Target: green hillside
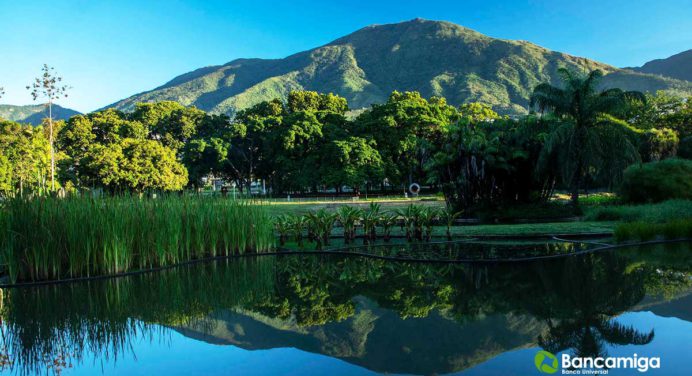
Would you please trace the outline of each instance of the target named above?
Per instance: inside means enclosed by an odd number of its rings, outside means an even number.
[[[42,104],[35,105],[0,105],[0,119],[4,119],[24,123],[28,123],[33,125],[37,125],[41,124],[42,120],[47,117],[48,112],[46,106]],[[68,119],[72,116],[79,114],[79,112],[53,104],[53,113],[54,119],[60,120],[64,120]]]
[[[641,67],[630,69],[640,72],[661,75],[681,80],[692,81],[692,49],[691,49],[663,59],[658,59],[648,62]]]
[[[603,84],[607,86],[616,85],[626,89],[657,90],[673,90],[685,93],[692,92],[692,83],[624,70],[583,58],[549,50],[528,42],[496,39],[452,23],[417,19],[395,24],[369,26],[321,47],[292,55],[283,59],[238,59],[224,65],[202,68],[175,78],[166,84],[151,91],[138,94],[110,106],[130,111],[136,102],[172,100],[213,112],[230,114],[259,102],[286,95],[291,90],[302,89],[339,94],[347,99],[351,108],[367,107],[371,104],[384,101],[391,91],[418,90],[425,96],[441,95],[454,105],[472,101],[481,101],[492,104],[498,112],[513,114],[525,112],[529,95],[535,85],[546,80],[557,83],[556,70],[561,66],[582,70],[601,69],[609,73]]]

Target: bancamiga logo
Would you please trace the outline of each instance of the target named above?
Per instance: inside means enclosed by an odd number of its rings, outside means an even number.
[[[562,374],[607,374],[609,369],[635,369],[641,372],[645,372],[651,369],[660,369],[660,357],[639,357],[636,353],[631,357],[572,357],[568,354],[561,354],[560,367],[563,369]],[[534,357],[534,363],[538,371],[545,374],[555,374],[558,370],[558,359],[556,355],[550,352],[543,350],[539,350]],[[581,368],[590,370],[582,372]]]
[[[557,357],[553,354],[547,351],[541,350],[535,355],[534,359],[534,363],[536,367],[541,373],[552,374],[556,372],[558,368],[558,361]]]

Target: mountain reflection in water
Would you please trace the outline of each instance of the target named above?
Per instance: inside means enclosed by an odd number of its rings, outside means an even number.
[[[653,324],[627,325],[612,319],[626,312],[649,311],[661,317],[678,317],[687,330],[679,334],[692,343],[691,320],[692,262],[689,242],[628,249],[524,263],[475,265],[463,264],[419,264],[329,255],[260,257],[228,260],[124,278],[30,288],[4,289],[2,300],[2,351],[0,365],[5,373],[25,374],[70,372],[85,369],[101,374],[102,365],[133,361],[149,369],[166,362],[136,355],[133,343],[145,339],[151,346],[165,344],[175,332],[209,345],[228,345],[247,350],[291,348],[339,359],[363,369],[383,373],[432,374],[464,371],[512,350],[540,347],[555,353],[564,351],[581,356],[605,356],[618,346],[648,347],[658,337]],[[205,362],[205,354],[199,354],[188,361]],[[513,364],[504,364],[509,374]],[[273,361],[269,350],[266,361]]]

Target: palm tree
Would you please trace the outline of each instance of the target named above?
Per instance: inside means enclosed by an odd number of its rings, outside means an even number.
[[[547,140],[541,155],[541,165],[545,166],[549,160],[556,158],[562,168],[561,174],[563,179],[570,187],[572,204],[578,207],[578,193],[585,173],[593,173],[610,179],[618,177],[627,165],[639,159],[637,148],[628,140],[628,125],[612,116],[618,114],[633,100],[646,101],[643,93],[632,91],[625,91],[615,88],[602,91],[597,91],[597,85],[604,73],[597,69],[585,75],[574,73],[564,68],[558,70],[564,84],[562,88],[543,83],[536,86],[530,99],[530,108],[537,108],[540,112],[551,111],[561,122]]]

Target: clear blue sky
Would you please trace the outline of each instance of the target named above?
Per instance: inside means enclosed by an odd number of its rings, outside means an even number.
[[[312,1],[214,0],[108,1],[62,0],[56,1],[0,0],[0,84],[7,91],[0,103],[29,104],[31,99],[25,87],[38,72],[44,62],[54,66],[72,88],[70,97],[62,101],[63,105],[82,111],[90,111],[136,93],[154,88],[178,75],[203,66],[222,64],[239,57],[277,58],[324,44],[366,25],[397,22],[418,17],[455,22],[493,37],[528,40],[545,47],[619,66],[639,65],[651,59],[662,58],[692,48],[692,0],[650,1],[579,1],[542,0],[526,1],[359,1]]]

